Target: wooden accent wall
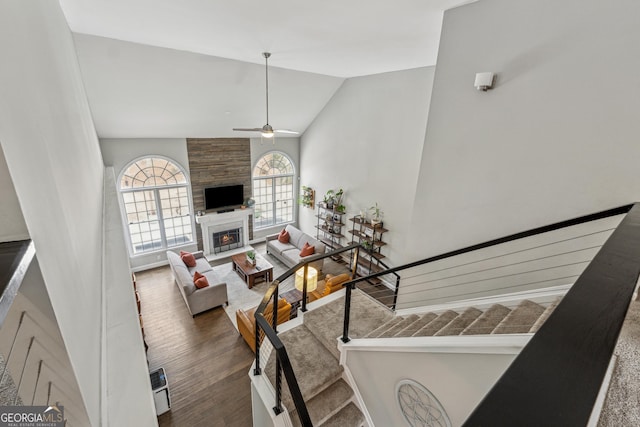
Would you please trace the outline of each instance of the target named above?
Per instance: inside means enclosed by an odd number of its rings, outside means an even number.
[[[246,138],[187,138],[187,148],[193,200],[194,211],[205,211],[204,196],[204,188],[214,186],[240,184],[244,184],[244,199],[251,197],[252,188],[251,173],[250,139]],[[202,249],[202,238],[200,226],[196,226],[198,248]],[[249,239],[253,239],[253,229],[252,218],[249,220]]]

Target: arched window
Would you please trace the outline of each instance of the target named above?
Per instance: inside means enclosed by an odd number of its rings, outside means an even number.
[[[253,190],[252,194],[255,201],[254,228],[260,228],[294,221],[294,169],[293,164],[286,154],[279,152],[269,152],[259,159],[253,171]]]
[[[122,172],[119,188],[124,209],[125,222],[128,226],[128,232],[132,254],[136,255],[186,244],[192,242],[194,234],[191,216],[192,204],[189,192],[189,185],[184,170],[170,160],[158,157],[146,157],[133,162]]]

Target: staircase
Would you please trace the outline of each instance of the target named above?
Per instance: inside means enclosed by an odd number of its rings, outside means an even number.
[[[342,333],[344,308],[344,299],[342,298],[304,314],[303,324],[279,334],[288,351],[290,360],[314,426],[365,426],[365,418],[354,402],[354,392],[344,380],[337,342]],[[533,333],[538,330],[559,302],[559,298],[547,307],[525,300],[512,310],[498,303],[483,311],[472,306],[460,312],[449,310],[439,313],[412,314],[405,317],[396,315],[361,291],[355,290],[352,295],[349,336],[353,339],[358,338],[424,337],[429,336]],[[289,411],[294,426],[299,426],[300,422],[287,386],[282,384],[282,402]],[[275,385],[275,355],[271,354],[265,370],[270,382]]]

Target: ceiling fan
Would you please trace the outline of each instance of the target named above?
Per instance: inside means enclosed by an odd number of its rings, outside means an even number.
[[[272,55],[268,52],[263,52],[263,56],[265,59],[266,92],[266,124],[260,128],[233,128],[233,131],[245,131],[260,132],[263,138],[274,138],[275,133],[290,134],[298,135],[299,132],[289,130],[285,130],[277,129],[275,131],[269,123],[269,102],[268,79],[268,58]]]

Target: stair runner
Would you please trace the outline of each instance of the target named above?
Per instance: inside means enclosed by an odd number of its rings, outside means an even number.
[[[342,299],[305,313],[303,324],[278,335],[285,345],[314,426],[362,426],[365,422],[364,416],[352,401],[353,391],[342,378],[343,367],[339,363],[338,338],[342,335],[344,303]],[[440,313],[413,314],[405,317],[397,316],[362,292],[357,290],[352,293],[352,306],[350,328],[350,338],[359,338],[422,337],[427,336],[532,333],[536,332],[557,305],[560,298],[545,308],[526,299],[513,309],[497,304],[484,311],[471,307],[459,313],[451,310]],[[282,402],[289,411],[294,426],[300,426],[300,422],[291,398],[286,382],[283,376]],[[264,371],[273,385],[275,383],[275,354],[272,354]]]

